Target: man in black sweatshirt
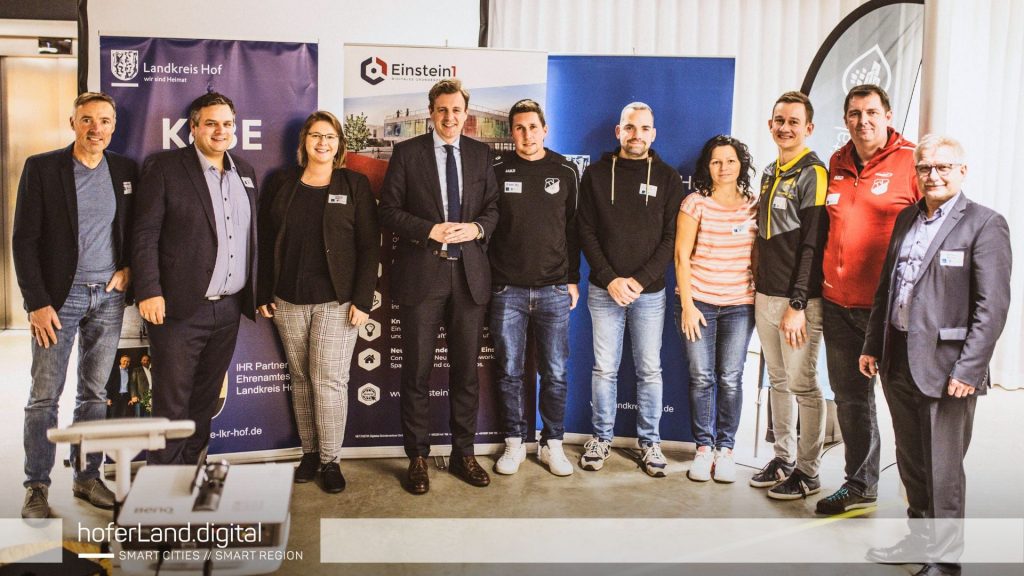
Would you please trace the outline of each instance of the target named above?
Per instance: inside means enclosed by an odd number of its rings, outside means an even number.
[[[592,318],[595,361],[592,378],[592,401],[594,436],[586,445],[580,464],[584,470],[600,470],[609,455],[617,407],[617,378],[622,354],[624,327],[629,325],[637,380],[637,432],[644,472],[655,477],[665,476],[666,462],[660,448],[659,424],[662,408],[662,381],[660,355],[666,302],[664,274],[673,254],[676,219],[683,195],[682,181],[677,171],[662,161],[650,147],[656,136],[652,109],[642,102],[634,102],[623,108],[615,133],[621,147],[586,169],[582,179],[580,210],[578,226],[581,246],[590,266],[588,305]]]
[[[535,101],[527,99],[513,104],[508,116],[516,151],[495,157],[494,169],[499,191],[499,222],[490,244],[489,257],[492,269],[492,291],[490,325],[497,353],[501,415],[506,437],[506,449],[494,468],[500,474],[514,474],[526,457],[526,427],[523,378],[528,326],[532,323],[536,338],[537,366],[541,377],[539,406],[543,427],[540,442],[539,458],[555,476],[569,476],[574,470],[562,448],[567,387],[569,313],[578,300],[579,248],[575,227],[578,198],[578,175],[574,164],[544,146],[547,128],[542,109]]]

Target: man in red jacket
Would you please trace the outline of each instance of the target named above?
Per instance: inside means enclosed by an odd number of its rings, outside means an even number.
[[[895,220],[900,211],[920,198],[914,170],[913,143],[906,140],[890,126],[892,115],[888,95],[878,85],[864,84],[851,89],[845,98],[844,117],[851,140],[831,156],[829,170],[830,179],[825,203],[830,225],[823,261],[823,320],[829,378],[835,397],[838,419],[845,446],[845,483],[835,493],[817,502],[816,513],[832,515],[853,509],[873,506],[876,502],[879,471],[879,437],[872,380],[862,375],[858,367],[859,346],[863,345],[872,303]]]

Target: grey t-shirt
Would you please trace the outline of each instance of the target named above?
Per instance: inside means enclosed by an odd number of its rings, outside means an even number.
[[[74,176],[77,196],[78,218],[78,261],[74,283],[107,283],[116,269],[113,238],[113,225],[116,209],[116,199],[108,165],[105,156],[95,168],[90,169],[74,158]]]

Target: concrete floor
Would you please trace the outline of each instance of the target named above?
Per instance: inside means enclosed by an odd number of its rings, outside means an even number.
[[[396,564],[320,564],[321,546],[320,519],[341,518],[807,518],[807,529],[816,530],[813,511],[817,497],[782,503],[766,499],[764,491],[747,487],[747,479],[772,456],[771,445],[762,441],[754,458],[754,426],[755,402],[753,378],[749,378],[743,418],[737,441],[737,461],[741,463],[736,484],[695,483],[684,478],[692,457],[692,445],[665,450],[671,464],[668,478],[650,479],[638,469],[628,449],[615,449],[604,470],[595,473],[579,471],[567,478],[554,477],[531,455],[516,476],[492,475],[491,488],[473,488],[431,465],[431,492],[425,496],[411,496],[398,484],[408,464],[405,459],[346,460],[341,464],[349,485],[341,495],[326,495],[314,484],[294,485],[291,507],[292,519],[288,550],[302,552],[302,561],[285,561],[278,574],[499,575],[564,574],[568,575],[733,574],[797,575],[807,574],[900,576],[913,573],[918,566],[884,566],[868,564],[645,564],[643,550],[630,551],[633,561],[627,564],[461,564],[456,556],[450,564],[400,564],[401,550],[394,550]],[[1019,423],[1024,410],[1024,391],[995,390],[978,402],[974,438],[967,460],[969,517],[1024,519],[1024,499],[1015,488],[1024,474],[1024,444]],[[29,348],[27,331],[0,331],[0,453],[7,464],[0,475],[0,518],[18,518],[22,500],[22,409],[28,393]],[[65,538],[75,539],[75,526],[105,526],[111,516],[71,497],[71,471],[57,467],[50,493],[51,509],[64,520]],[[871,514],[880,518],[902,518],[905,510],[896,469],[893,465],[881,474],[879,508]],[[821,473],[824,497],[842,483],[843,447],[839,443],[825,453]],[[964,576],[1024,574],[1023,564],[967,564]],[[895,462],[891,426],[879,391],[883,467]],[[66,390],[61,403],[61,425],[69,424],[74,392]],[[593,546],[616,547],[614,536]],[[480,462],[490,469],[494,457],[482,456]],[[570,458],[578,457],[580,446],[569,446]],[[756,362],[750,361],[748,376],[756,371]],[[60,447],[58,457],[66,457],[66,448]],[[796,535],[793,546],[803,545]]]

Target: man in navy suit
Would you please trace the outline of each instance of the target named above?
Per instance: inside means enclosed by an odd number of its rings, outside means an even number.
[[[861,373],[870,378],[879,373],[893,423],[898,470],[907,494],[912,534],[894,547],[870,550],[867,559],[883,563],[905,563],[928,560],[917,576],[959,575],[966,486],[963,462],[971,439],[976,401],[990,386],[989,362],[1006,321],[1010,297],[1011,253],[1008,225],[1003,216],[968,199],[961,189],[967,170],[964,148],[952,138],[927,135],[920,142],[914,153],[921,200],[901,211],[896,220],[866,333],[860,364]]]
[[[489,147],[461,134],[468,115],[469,94],[456,78],[437,82],[427,94],[433,131],[396,145],[384,180],[380,208],[381,223],[400,236],[391,270],[391,296],[400,306],[404,359],[401,378],[401,412],[405,451],[411,460],[404,487],[413,494],[424,494],[429,488],[426,459],[430,450],[429,425],[429,384],[439,327],[445,322],[448,347],[452,450],[450,472],[474,486],[487,486],[490,478],[474,457],[478,394],[477,361],[486,306],[490,298],[490,268],[485,247],[497,224],[497,183],[491,167]]]
[[[150,464],[195,464],[207,444],[220,390],[234,351],[241,313],[253,319],[256,251],[256,213],[257,189],[255,173],[250,165],[227,151],[234,143],[235,109],[231,99],[212,91],[194,100],[188,111],[194,146],[152,155],[144,164],[135,222],[133,259],[136,269],[136,290],[141,317],[147,322],[153,360],[153,416],[195,420],[196,432],[188,439],[167,441],[166,449],[149,453]]]
[[[19,186],[12,243],[15,270],[32,330],[31,393],[25,410],[24,441],[27,494],[21,516],[28,518],[48,517],[48,489],[55,456],[55,445],[46,438],[47,429],[57,427],[58,404],[75,338],[79,336],[79,359],[74,422],[103,419],[106,414],[106,382],[117,351],[127,288],[132,277],[129,267],[130,239],[127,226],[131,219],[133,193],[137,183],[137,168],[134,161],[106,150],[116,125],[115,101],[104,93],[86,92],[76,98],[70,124],[76,135],[73,145],[27,159]],[[74,464],[74,495],[104,509],[113,508],[114,496],[99,477],[100,453],[89,455],[84,470],[79,464],[79,449],[72,445],[71,458]]]

